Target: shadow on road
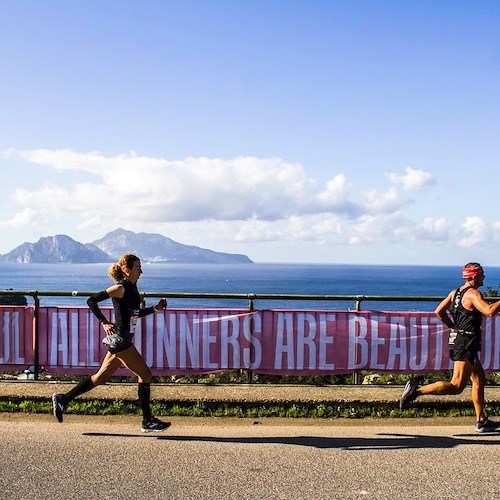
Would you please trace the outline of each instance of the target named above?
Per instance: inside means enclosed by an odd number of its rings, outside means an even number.
[[[387,450],[437,448],[449,449],[462,445],[500,445],[500,434],[498,433],[481,436],[468,434],[453,436],[435,436],[402,434],[382,433],[370,438],[344,438],[305,436],[291,437],[229,437],[152,435],[125,434],[88,432],[82,434],[83,436],[96,437],[149,438],[153,438],[160,441],[175,441],[238,444],[270,444],[304,446],[325,449],[364,450]]]

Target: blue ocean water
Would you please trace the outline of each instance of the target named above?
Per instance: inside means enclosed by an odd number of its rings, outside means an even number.
[[[246,265],[143,264],[143,274],[138,284],[141,291],[155,293],[201,293],[340,295],[413,296],[443,297],[453,288],[461,284],[461,268],[457,266],[405,266],[254,263]],[[108,264],[16,264],[0,263],[0,289],[51,291],[64,291],[97,292],[109,286],[113,283],[107,276]],[[307,301],[270,299],[254,301],[254,308],[331,309],[354,309],[354,301]],[[424,302],[363,301],[362,309],[391,310],[434,310],[436,301]],[[247,300],[199,299],[168,299],[171,307],[247,307]],[[41,305],[85,305],[85,297],[42,297]],[[498,289],[500,285],[500,267],[486,268],[485,292],[487,286]]]

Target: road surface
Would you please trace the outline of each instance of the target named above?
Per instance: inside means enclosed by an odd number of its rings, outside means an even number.
[[[482,435],[475,433],[472,418],[435,419],[331,420],[173,418],[171,428],[161,434],[141,434],[137,416],[98,417],[66,415],[64,424],[59,424],[48,415],[4,414],[0,415],[0,498],[4,500],[34,498],[41,499],[264,499],[443,499],[466,498],[487,499],[500,498],[500,474],[498,465],[500,434]]]

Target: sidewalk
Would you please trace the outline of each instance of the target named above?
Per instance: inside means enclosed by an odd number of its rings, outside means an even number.
[[[201,384],[153,384],[151,391],[152,398],[165,401],[190,402],[196,401],[238,403],[354,403],[393,403],[397,405],[403,389],[401,386],[361,385],[317,386],[243,384],[206,385]],[[19,398],[50,398],[54,392],[66,392],[76,384],[72,382],[24,381],[9,381],[1,380],[0,385],[0,399]],[[111,383],[96,388],[80,397],[90,399],[137,400],[137,383]],[[423,396],[418,399],[420,403],[434,403],[471,402],[471,390],[469,385],[460,396]],[[485,394],[487,402],[500,402],[500,387],[486,387]]]

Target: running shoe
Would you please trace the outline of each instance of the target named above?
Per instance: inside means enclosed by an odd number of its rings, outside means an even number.
[[[165,430],[170,427],[171,423],[169,422],[164,422],[152,416],[151,420],[147,421],[143,421],[141,429],[142,432],[160,432]]]
[[[408,408],[411,402],[413,402],[418,396],[418,390],[419,386],[423,380],[423,376],[419,376],[409,380],[405,386],[405,387],[400,400],[400,409],[403,410]]]
[[[500,422],[494,422],[490,420],[487,418],[484,419],[476,422],[475,428],[476,432],[483,433],[496,432],[500,431]]]
[[[53,413],[58,422],[61,423],[63,422],[63,414],[67,406],[63,403],[63,399],[61,394],[54,393],[52,396]]]

